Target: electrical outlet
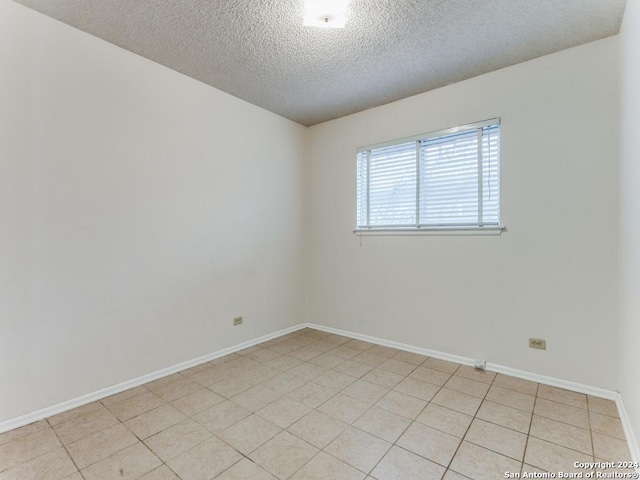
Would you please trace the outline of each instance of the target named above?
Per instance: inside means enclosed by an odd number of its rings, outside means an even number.
[[[236,326],[243,324],[243,317],[237,317],[233,319],[233,325]]]
[[[529,348],[533,348],[537,349],[546,350],[546,340],[542,339],[534,338],[529,338]]]

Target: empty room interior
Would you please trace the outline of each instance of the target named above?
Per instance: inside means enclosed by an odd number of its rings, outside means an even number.
[[[325,0],[232,1],[0,0],[0,480],[444,479],[561,478],[638,478],[640,459],[640,0],[439,0],[378,2]]]

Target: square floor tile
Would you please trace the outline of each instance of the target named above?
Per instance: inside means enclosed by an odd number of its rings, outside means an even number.
[[[123,424],[119,424],[91,435],[68,445],[67,449],[77,466],[82,469],[134,444],[139,443],[136,438]]]
[[[335,368],[345,362],[345,359],[333,354],[333,352],[328,352],[316,357],[309,362],[323,367],[327,369],[331,369]]]
[[[172,402],[170,404],[183,413],[188,416],[192,416],[226,400],[219,395],[205,388],[202,388],[191,393]]]
[[[94,433],[105,429],[119,423],[118,419],[108,410],[101,405],[100,408],[81,416],[75,417],[65,422],[57,424],[53,427],[61,441],[65,444],[72,443]]]
[[[275,480],[275,477],[259,466],[250,460],[245,458],[235,464],[216,478],[216,480]]]
[[[228,374],[222,370],[219,366],[208,365],[208,368],[204,369],[199,372],[188,377],[188,378],[204,387],[208,387],[226,378],[227,378]]]
[[[478,369],[471,367],[472,366],[461,365],[454,374],[455,375],[490,384],[492,384],[497,374],[486,370]]]
[[[595,456],[606,460],[615,462],[620,461],[631,461],[632,458],[626,441],[617,438],[611,437],[598,433],[593,433],[593,443]]]
[[[364,472],[370,471],[384,455],[391,446],[391,444],[370,434],[355,428],[351,427],[346,430],[325,448],[326,452],[348,464]]]
[[[589,422],[587,410],[539,398],[538,398],[535,405],[534,413],[538,415],[582,428],[587,429],[589,428]]]
[[[419,354],[404,351],[400,351],[393,357],[394,359],[413,364],[417,366],[425,362],[429,357]]]
[[[281,428],[286,428],[288,427],[311,411],[311,408],[304,404],[286,397],[282,397],[257,412],[258,415],[280,427]]]
[[[141,414],[159,407],[165,404],[163,400],[154,394],[153,392],[148,391],[146,392],[135,396],[118,403],[113,404],[108,406],[109,410],[121,421],[125,421]]]
[[[341,391],[342,393],[349,396],[370,404],[374,404],[390,391],[388,389],[364,380],[356,380],[356,381]]]
[[[347,360],[335,367],[334,370],[341,373],[353,376],[359,378],[371,371],[373,367],[349,360]]]
[[[443,478],[443,480],[468,480],[469,477],[466,477],[454,471],[449,469],[450,470],[447,470]]]
[[[242,459],[242,455],[232,448],[217,438],[212,437],[175,457],[168,462],[168,466],[179,475],[182,480],[208,480],[214,477]]]
[[[287,479],[318,453],[318,449],[291,434],[287,432],[283,432],[278,435],[257,449],[250,455],[250,459],[279,479]]]
[[[486,400],[482,404],[476,415],[478,418],[524,433],[528,433],[531,422],[532,414],[527,412],[510,407]]]
[[[402,361],[394,357],[387,360],[378,367],[380,369],[389,371],[395,373],[404,377],[408,375],[418,367],[412,363]]]
[[[103,404],[100,402],[96,401],[61,413],[48,418],[47,420],[50,425],[54,426],[72,419],[81,416],[85,415],[89,413],[97,410],[101,408]]]
[[[310,381],[322,375],[328,371],[325,368],[311,363],[305,362],[289,370],[288,373],[297,376],[306,380]]]
[[[339,391],[345,388],[349,385],[357,380],[355,377],[341,373],[334,370],[331,370],[318,377],[313,382],[335,390]]]
[[[0,435],[0,445],[8,443],[44,430],[51,430],[50,425],[47,420],[40,420],[40,421],[32,423],[16,429],[5,432]]]
[[[207,387],[211,390],[225,398],[229,399],[249,389],[259,383],[258,381],[246,378],[241,375],[234,376],[232,375]]]
[[[372,352],[373,347],[365,351],[356,351],[356,355],[350,358],[351,360],[373,367],[377,367],[386,361],[389,358],[387,357],[373,353]]]
[[[537,395],[538,397],[579,408],[587,409],[587,395],[562,389],[546,385],[540,385],[537,391]]]
[[[500,387],[493,385],[490,389],[486,396],[486,399],[498,403],[528,412],[532,412],[536,398],[533,396]]]
[[[354,426],[377,437],[392,443],[396,441],[400,436],[404,432],[411,422],[409,419],[376,407],[372,407],[353,423]]]
[[[404,379],[404,376],[379,368],[377,368],[372,370],[361,378],[368,382],[373,383],[382,387],[389,389],[391,389]]]
[[[287,371],[294,367],[304,362],[296,358],[286,355],[282,355],[275,358],[267,362],[266,361],[266,365],[276,368],[283,371]]]
[[[208,430],[214,433],[219,432],[227,428],[250,415],[250,411],[243,407],[227,400],[212,407],[194,416],[193,419],[202,425]]]
[[[300,469],[297,473],[293,475],[292,480],[325,480],[329,479],[352,480],[362,480],[366,475],[361,472],[341,461],[323,452],[321,452]]]
[[[163,464],[163,465],[151,471],[139,478],[139,480],[180,480],[175,473],[170,470],[167,466]]]
[[[154,393],[159,397],[166,402],[170,402],[178,399],[201,388],[201,385],[185,377],[181,377],[175,381],[154,390]]]
[[[165,461],[169,460],[199,444],[213,435],[201,425],[190,419],[187,419],[146,439],[144,443],[159,457]]]
[[[460,438],[464,437],[473,419],[471,416],[433,404],[429,404],[416,419],[416,421],[428,426]]]
[[[421,365],[426,367],[446,373],[451,374],[455,373],[456,370],[462,366],[460,364],[436,358],[430,357]]]
[[[246,357],[257,362],[264,363],[274,360],[282,355],[271,350],[263,348],[248,355]]]
[[[399,384],[395,386],[393,390],[427,401],[431,400],[439,390],[440,387],[435,385],[410,378],[406,378],[399,383]]]
[[[0,471],[7,469],[37,457],[43,454],[59,448],[61,444],[53,429],[49,428],[44,428],[40,430],[25,436],[20,436],[14,440],[0,445]]]
[[[108,397],[101,400],[101,403],[105,406],[107,406],[122,402],[122,401],[127,400],[148,391],[144,386],[140,386],[133,388]]]
[[[396,443],[399,446],[439,464],[446,467],[453,457],[461,441],[461,439],[424,425],[414,422],[409,427]]]
[[[71,459],[63,447],[57,449],[26,462],[13,467],[0,473],[0,480],[57,480],[66,479],[77,470]]]
[[[352,339],[347,342],[342,345],[344,345],[350,348],[351,348],[355,349],[359,351],[365,351],[373,347],[375,345],[374,344],[362,340]]]
[[[346,345],[342,345],[331,351],[331,354],[335,355],[346,360],[351,359],[360,354],[361,352],[360,350],[350,347]]]
[[[446,388],[481,398],[484,398],[490,386],[489,384],[459,376],[453,375],[447,382],[445,385]]]
[[[619,418],[601,414],[592,411],[589,415],[590,418],[591,430],[598,433],[617,438],[622,440],[626,440],[622,424]]]
[[[467,433],[464,438],[466,441],[509,457],[519,461],[523,459],[527,437],[525,434],[491,423],[476,418],[472,423]]]
[[[365,412],[369,408],[369,404],[360,400],[355,399],[346,395],[338,394],[326,402],[318,408],[319,411],[338,419],[349,424],[353,422]]]
[[[591,431],[536,415],[534,414],[529,435],[591,455],[593,454],[591,435]]]
[[[251,415],[218,434],[218,436],[240,452],[247,455],[279,433],[281,429],[272,423],[256,415]]]
[[[302,403],[311,408],[316,408],[334,396],[337,392],[336,390],[323,386],[313,382],[310,382],[287,394],[289,398]]]
[[[144,386],[149,390],[154,392],[161,388],[166,386],[172,383],[185,378],[187,378],[179,373],[173,373],[175,374],[168,375],[147,383]]]
[[[376,403],[376,406],[383,409],[407,418],[413,419],[423,410],[427,403],[426,401],[392,390],[386,394],[383,398]]]
[[[620,417],[619,416],[616,404],[614,401],[597,397],[588,396],[588,409],[593,412],[616,417]]]
[[[394,348],[381,345],[375,345],[368,350],[369,352],[389,358],[397,354],[400,350]]]
[[[281,394],[278,393],[261,385],[257,385],[231,398],[231,400],[235,403],[253,412],[255,412],[263,408],[281,397]]]
[[[115,479],[126,480],[134,480],[162,465],[159,459],[154,455],[141,443],[138,443],[125,449],[82,470],[82,474],[86,480],[111,480]]]
[[[451,463],[450,468],[452,470],[474,480],[494,480],[500,478],[505,478],[505,472],[520,473],[521,463],[515,460],[473,444],[467,442],[463,442],[457,452]]]
[[[427,361],[421,366],[417,367],[409,376],[409,378],[420,381],[432,384],[439,387],[443,386],[449,379],[452,375],[449,373],[434,369],[427,366]]]
[[[440,480],[445,472],[445,468],[420,456],[414,454],[397,446],[393,446],[376,467],[371,474],[379,480]]]
[[[466,394],[447,389],[448,388],[442,388],[432,400],[432,403],[452,409],[468,415],[475,415],[483,399]]]
[[[522,393],[535,396],[537,392],[538,387],[537,383],[501,374],[498,374],[494,380],[493,385],[512,390]]]
[[[311,412],[288,428],[289,432],[304,440],[314,446],[321,449],[325,447],[334,439],[348,427],[348,424],[316,410],[312,410]]]
[[[282,395],[294,390],[309,382],[304,379],[288,373],[282,373],[260,384],[264,387]]]
[[[186,418],[185,415],[170,405],[165,405],[145,413],[126,421],[125,424],[139,439],[143,440],[169,427],[178,423]]]
[[[572,472],[583,471],[574,467],[574,462],[593,462],[592,456],[533,437],[529,437],[525,454],[524,463],[551,472]]]

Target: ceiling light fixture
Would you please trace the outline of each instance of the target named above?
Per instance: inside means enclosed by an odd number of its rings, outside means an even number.
[[[305,5],[305,9],[304,26],[318,27],[323,28],[344,28],[346,21],[346,11],[349,0],[306,0]]]

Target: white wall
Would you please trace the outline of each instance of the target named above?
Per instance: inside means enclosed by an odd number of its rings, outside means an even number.
[[[507,366],[604,388],[616,388],[617,306],[617,38],[610,38],[525,63],[361,113],[312,127],[308,132],[309,150],[306,179],[309,208],[308,229],[309,321],[445,352],[489,361]],[[495,117],[502,116],[502,220],[509,231],[498,237],[407,236],[358,238],[352,232],[355,221],[355,155],[357,147]],[[528,349],[528,336],[547,339],[547,351]]]
[[[302,322],[304,303],[301,226],[303,127],[11,2],[0,0],[0,255],[0,421],[6,420]],[[245,326],[232,328],[232,317],[244,315]]]
[[[620,343],[619,347],[620,359],[620,388],[636,439],[640,439],[640,246],[640,91],[638,87],[640,83],[640,2],[636,0],[628,0],[621,35],[622,66],[621,113],[620,182],[621,213],[620,218]]]

